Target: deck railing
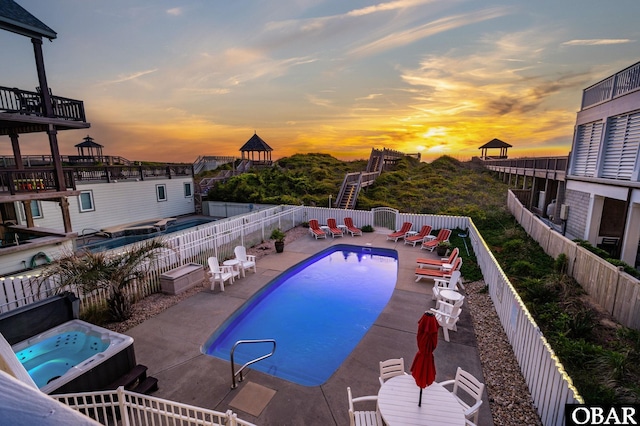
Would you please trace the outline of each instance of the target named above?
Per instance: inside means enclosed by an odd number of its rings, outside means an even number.
[[[69,190],[76,190],[73,170],[67,169],[63,170],[64,181],[61,189],[57,188],[56,181],[56,173],[54,169],[50,168],[28,168],[30,169],[10,170],[4,170],[0,171],[0,194],[5,193],[12,195],[23,193],[34,193],[50,191]]]
[[[583,90],[582,105],[583,110],[587,108],[613,99],[618,97],[640,89],[640,62],[639,62]]]
[[[41,93],[22,90],[21,89],[4,87],[0,86],[0,113],[14,113],[45,117],[46,113]],[[51,95],[51,99],[53,111],[53,118],[57,118],[66,120],[86,122],[86,118],[83,101]]]
[[[121,387],[116,390],[110,391],[89,392],[51,395],[51,397],[79,412],[106,426],[131,425],[168,425],[193,426],[254,426],[253,424],[237,418],[237,415],[230,410],[223,412],[216,411],[132,392]]]

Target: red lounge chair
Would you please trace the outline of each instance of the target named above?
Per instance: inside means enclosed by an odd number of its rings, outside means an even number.
[[[458,256],[459,254],[459,250],[456,246],[451,252],[448,258],[442,258],[438,260],[434,259],[423,258],[419,258],[415,261],[418,263],[418,267],[430,267],[441,268],[443,264],[453,264]]]
[[[432,229],[433,228],[429,225],[423,225],[419,233],[415,235],[408,236],[404,238],[404,243],[407,244],[411,244],[414,248],[417,243],[419,243],[423,242],[424,238],[430,234]]]
[[[317,219],[311,219],[309,222],[309,227],[311,234],[316,238],[314,239],[322,238],[326,238],[326,234],[320,227]]]
[[[334,218],[328,218],[327,220],[327,224],[329,228],[329,231],[333,238],[337,236],[342,237],[343,235],[343,231],[337,225],[336,219]]]
[[[457,257],[453,264],[451,269],[433,269],[421,268],[419,267],[415,269],[416,282],[423,278],[433,279],[438,278],[450,278],[453,271],[460,270],[462,263],[462,257]]]
[[[344,223],[347,228],[347,232],[348,232],[353,236],[360,235],[361,237],[362,233],[362,230],[354,226],[353,219],[350,217],[345,217],[344,219]]]
[[[448,241],[451,234],[451,230],[443,228],[439,232],[435,239],[423,242],[421,248],[426,249],[432,251],[437,247],[438,243],[444,241]]]
[[[396,243],[398,239],[403,238],[406,234],[406,233],[410,231],[412,227],[412,223],[410,222],[404,222],[400,230],[399,230],[388,235],[387,236],[387,240],[394,240]]]

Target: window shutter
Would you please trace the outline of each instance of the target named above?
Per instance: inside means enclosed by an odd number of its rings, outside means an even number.
[[[610,118],[602,171],[602,177],[607,178],[627,181],[631,179],[636,166],[640,144],[640,113],[632,113]]]
[[[573,167],[573,175],[588,177],[593,177],[595,173],[599,148],[602,131],[602,120],[585,124],[578,126],[576,143],[575,156]]]

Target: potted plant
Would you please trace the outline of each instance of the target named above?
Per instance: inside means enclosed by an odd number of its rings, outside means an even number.
[[[274,245],[277,253],[282,253],[284,249],[284,241],[286,234],[279,228],[275,228],[272,232],[269,238],[275,241]]]
[[[445,256],[448,250],[451,246],[451,243],[447,241],[441,241],[437,244],[436,248],[436,252],[438,256]]]

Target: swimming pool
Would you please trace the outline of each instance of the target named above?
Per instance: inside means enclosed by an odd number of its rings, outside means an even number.
[[[137,235],[128,235],[105,239],[100,241],[82,245],[79,245],[78,248],[85,249],[94,252],[109,250],[115,248],[120,247],[163,235],[195,227],[213,222],[215,219],[196,218],[169,224],[164,231],[160,231]]]
[[[329,379],[355,347],[373,324],[388,302],[394,290],[398,271],[398,256],[395,250],[341,244],[333,246],[296,265],[278,276],[252,297],[227,320],[201,347],[201,351],[205,354],[229,361],[231,348],[237,340],[276,339],[277,348],[273,356],[252,365],[253,369],[306,386],[317,386]],[[271,344],[250,344],[237,346],[234,357],[238,366],[267,353],[271,350]]]

